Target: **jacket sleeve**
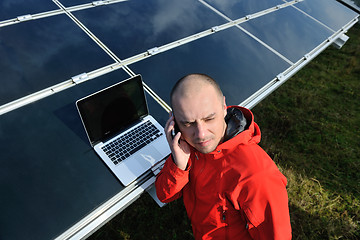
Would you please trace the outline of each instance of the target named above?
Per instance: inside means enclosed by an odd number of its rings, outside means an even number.
[[[189,180],[189,172],[190,166],[185,170],[179,169],[173,161],[171,154],[166,161],[163,168],[157,176],[155,184],[157,196],[160,201],[166,203],[173,201],[182,196],[182,190]],[[190,158],[189,161],[190,164]]]
[[[239,202],[242,202],[241,207],[245,214],[247,222],[247,227],[250,234],[253,239],[266,239],[287,240],[292,238],[288,202],[288,198],[286,188],[287,180],[280,172],[272,171],[261,174],[258,174],[246,183],[239,197]]]

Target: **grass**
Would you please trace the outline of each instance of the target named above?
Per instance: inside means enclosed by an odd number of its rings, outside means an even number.
[[[279,168],[288,179],[288,190],[291,221],[293,233],[293,239],[360,239],[360,53],[360,24],[356,24],[349,32],[350,39],[340,50],[330,47],[326,50],[277,90],[253,109],[255,120],[259,125],[262,131],[262,140],[261,145],[273,159]],[[134,203],[99,230],[88,239],[192,239],[192,230],[181,199],[159,208],[148,195],[144,194]]]
[[[358,24],[349,31],[350,41],[340,50],[331,47],[325,51],[284,85],[253,109],[256,119],[262,130],[263,139],[261,145],[271,156],[288,179],[288,191],[290,202],[290,210],[294,239],[360,239],[360,104],[360,26]]]

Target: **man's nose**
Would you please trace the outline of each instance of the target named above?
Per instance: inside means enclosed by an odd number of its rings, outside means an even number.
[[[206,136],[205,132],[206,134],[206,129],[205,124],[202,123],[198,123],[196,126],[195,132],[196,138],[202,139]]]

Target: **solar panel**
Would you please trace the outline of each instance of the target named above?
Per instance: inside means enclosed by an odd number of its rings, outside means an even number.
[[[22,97],[52,86],[80,73],[90,71],[115,62],[111,58],[74,23],[65,14],[60,15],[0,28],[0,39],[1,43],[0,52],[0,56],[1,78],[4,84],[0,89],[0,105],[10,102]]]
[[[91,149],[75,109],[75,100],[137,74],[142,74],[150,112],[163,126],[168,118],[169,91],[177,79],[191,72],[203,72],[217,79],[225,94],[228,104],[239,104],[251,108],[282,84],[333,42],[339,47],[347,41],[346,32],[358,21],[359,13],[334,0],[300,0],[292,1],[270,0],[246,1],[224,0],[107,0],[103,1],[71,0],[36,1],[2,0],[0,4],[0,75],[2,83],[0,90],[0,186],[0,239],[52,239],[58,236],[62,238],[87,234],[108,218],[107,211],[116,212],[124,208],[128,202],[119,207],[118,203],[132,192],[136,192],[142,184],[148,186],[153,180],[151,172],[143,176],[137,185],[126,189],[116,180]]]
[[[169,43],[205,30],[217,25],[223,24],[227,21],[197,1],[189,0],[180,1],[174,0],[149,0],[147,1],[131,1],[90,9],[86,11],[78,11],[73,14],[90,29],[107,46],[121,59],[125,59],[155,47],[164,45]]]
[[[19,17],[30,14],[34,14],[58,9],[59,8],[50,1],[43,1],[40,5],[38,0],[28,0],[26,1],[1,1],[0,4],[0,21],[2,21],[10,19]]]
[[[334,33],[323,26],[292,7],[288,7],[279,11],[268,14],[260,18],[256,18],[241,25],[245,29],[256,36],[288,59],[294,63],[296,62],[306,54],[319,45]]]
[[[262,11],[284,3],[284,1],[280,0],[267,0],[247,1],[229,0],[225,1],[219,0],[205,0],[203,2],[208,4],[218,11],[230,18],[234,20],[242,17]]]
[[[341,3],[337,1],[319,0],[314,0],[312,1],[303,1],[296,5],[296,8],[300,9],[300,10],[305,12],[308,16],[313,18],[319,21],[324,24],[330,28],[334,31],[336,31],[340,29],[349,22],[357,16],[358,14],[350,9],[345,7]]]
[[[181,46],[129,66],[136,72],[141,72],[146,83],[163,99],[167,102],[170,103],[169,91],[178,79],[190,72],[196,72],[207,73],[217,79],[227,99],[227,103],[236,105],[243,101],[266,84],[278,74],[288,68],[291,65],[285,61],[250,37],[237,28],[230,28],[215,34]],[[247,71],[252,68],[255,71]]]

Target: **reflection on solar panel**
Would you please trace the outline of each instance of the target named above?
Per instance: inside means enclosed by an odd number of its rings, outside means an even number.
[[[0,5],[0,73],[2,84],[0,91],[0,160],[1,202],[0,239],[47,239],[56,237],[67,238],[82,231],[86,234],[105,220],[99,220],[101,214],[115,206],[116,200],[129,195],[130,190],[123,187],[102,164],[91,150],[77,115],[74,102],[81,97],[137,74],[143,75],[150,113],[164,125],[169,109],[169,92],[176,80],[190,72],[202,72],[214,77],[218,81],[226,96],[228,104],[237,104],[251,108],[263,99],[331,44],[339,48],[347,41],[346,32],[358,21],[359,13],[358,7],[353,1],[317,0],[296,0],[292,1],[274,0],[243,1],[231,0],[106,0],[102,1],[70,0],[37,1],[1,0]],[[151,184],[151,172],[141,179],[138,183]],[[340,2],[351,2],[347,7]]]

